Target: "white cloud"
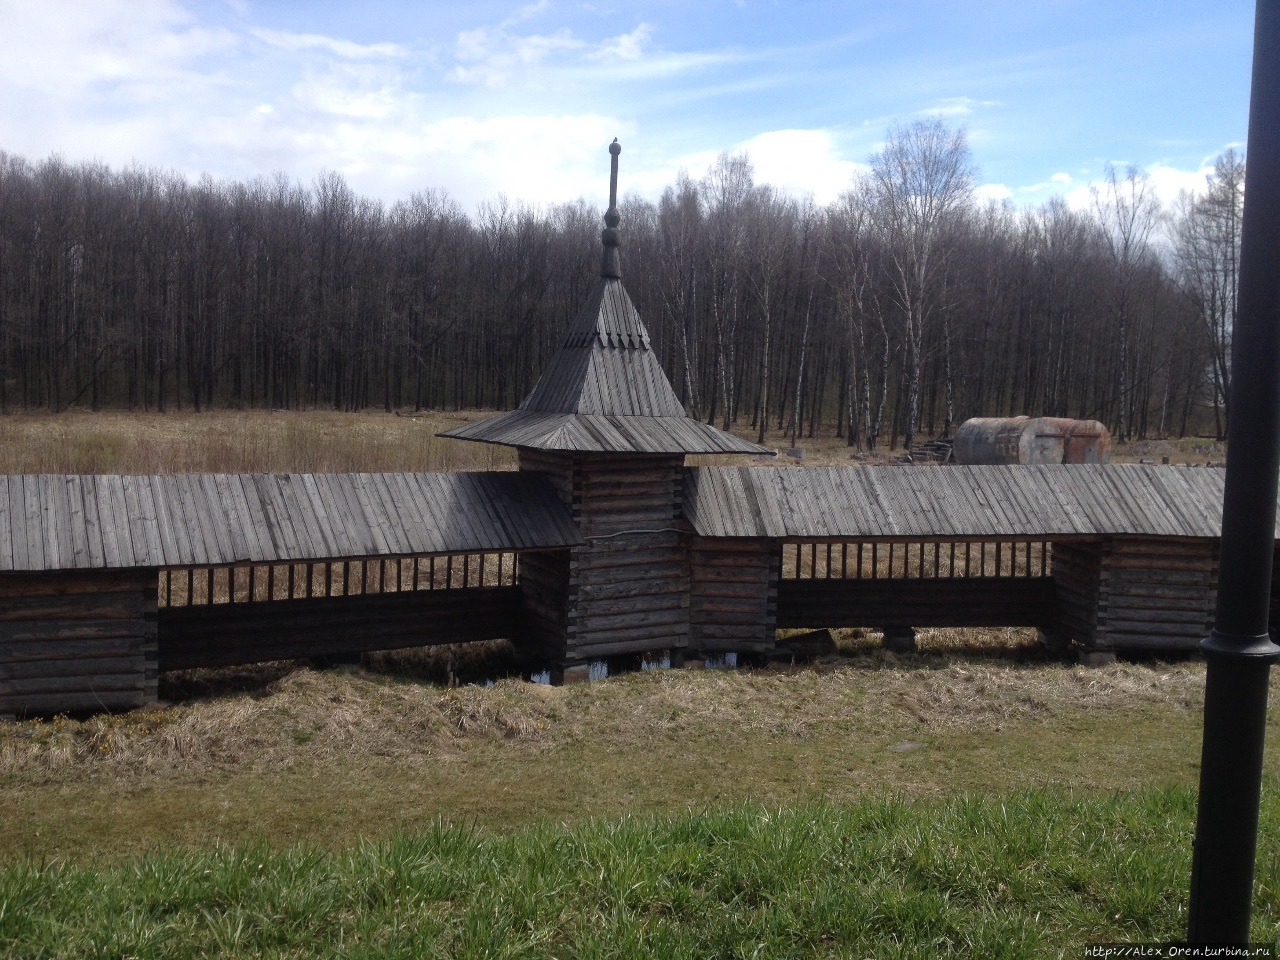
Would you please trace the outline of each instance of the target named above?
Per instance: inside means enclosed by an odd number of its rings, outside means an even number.
[[[502,22],[501,27],[509,27],[536,17],[550,9],[550,0],[537,0],[537,2],[527,4],[518,8]]]
[[[585,49],[587,45],[566,28],[551,34],[513,35],[501,29],[483,27],[459,33],[455,45],[455,55],[459,63],[450,74],[450,79],[460,83],[479,84],[492,88],[506,86],[517,73],[526,74],[539,67],[552,55]]]
[[[635,77],[636,67],[644,63],[640,75],[648,75],[656,67],[649,65],[646,49],[654,31],[648,23],[642,23],[632,30],[594,43],[585,40],[566,27],[552,33],[520,35],[507,30],[508,21],[497,27],[482,27],[459,33],[454,44],[456,65],[448,77],[455,82],[495,88],[509,87],[518,77],[525,84],[546,79],[553,70],[566,77],[579,70],[578,79],[600,80],[602,68],[613,76],[620,69]],[[687,58],[666,58],[659,59],[656,68],[659,75],[686,68]],[[590,74],[581,74],[584,67]]]
[[[1213,173],[1212,162],[1202,164],[1197,170],[1182,170],[1166,164],[1156,163],[1145,170],[1151,187],[1166,210],[1172,209],[1182,191],[1194,194],[1202,192],[1207,187],[1207,177]],[[1092,210],[1094,206],[1093,189],[1106,190],[1105,176],[1096,174],[1062,195],[1070,208],[1076,210]],[[1116,163],[1116,167],[1122,174],[1128,165]],[[1079,182],[1069,177],[1061,183],[1065,185]],[[1055,175],[1052,179],[1056,181],[1059,175]]]
[[[1151,183],[1162,203],[1167,209],[1172,207],[1181,192],[1185,191],[1195,194],[1203,192],[1207,186],[1207,178],[1214,172],[1212,162],[1194,171],[1179,170],[1168,165],[1158,164],[1149,168],[1148,173]]]
[[[270,46],[289,51],[323,50],[344,58],[359,59],[403,57],[408,54],[407,48],[395,43],[362,44],[317,34],[304,34],[262,29],[255,29],[250,31],[253,36]]]
[[[0,0],[0,82],[10,89],[71,100],[98,84],[128,89],[133,97],[144,96],[148,86],[195,80],[188,68],[195,59],[234,47],[238,40],[228,30],[200,28],[178,4],[166,0],[145,4],[114,0],[85,4],[55,0],[33,3],[17,0]]]
[[[644,51],[644,47],[650,39],[653,31],[649,24],[642,23],[631,32],[622,34],[604,41],[598,48],[587,55],[589,59],[594,61],[617,60],[632,61],[640,59]]]
[[[988,100],[977,100],[967,97],[942,98],[935,106],[916,111],[918,115],[922,116],[948,118],[964,117],[973,114],[976,108],[997,106],[999,102]]]
[[[736,146],[733,152],[745,151],[753,162],[756,182],[767,183],[798,196],[811,193],[820,205],[831,202],[847,189],[856,173],[866,166],[841,157],[833,132],[826,129],[790,129],[761,133]],[[705,161],[699,166],[690,165],[689,169],[700,169],[708,165]]]
[[[397,113],[406,98],[400,87],[398,74],[394,71],[369,65],[333,64],[326,70],[309,74],[292,87],[293,98],[301,107],[323,114],[372,120],[385,120]]]
[[[984,184],[975,188],[974,193],[975,199],[980,203],[985,204],[991,202],[1001,202],[1013,199],[1013,190],[1004,184]]]

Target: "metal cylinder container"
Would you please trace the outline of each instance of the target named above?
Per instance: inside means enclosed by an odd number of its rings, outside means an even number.
[[[954,447],[954,460],[960,464],[1024,464],[1109,463],[1111,452],[1111,440],[1109,432],[1103,424],[1094,420],[1019,416],[1010,418],[975,418],[965,421],[957,431]]]

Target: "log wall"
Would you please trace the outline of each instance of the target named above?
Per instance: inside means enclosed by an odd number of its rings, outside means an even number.
[[[689,565],[686,528],[681,518],[682,456],[661,455],[559,454],[521,451],[521,469],[545,473],[569,509],[586,543],[569,549],[560,656],[567,661],[580,661],[622,654],[685,648],[689,634]],[[558,611],[546,610],[541,627],[555,629]],[[547,597],[560,573],[546,572]],[[530,576],[526,560],[523,576]]]
[[[1211,631],[1215,614],[1218,567],[1218,545],[1216,541],[1163,538],[1115,538],[1104,567],[1101,592],[1105,599],[1105,608],[1100,600],[1098,646],[1115,649],[1194,649]]]
[[[138,569],[125,571],[63,571],[39,574],[16,573],[0,575],[0,716],[44,715],[66,711],[131,709],[156,701],[158,672],[155,570]]]
[[[777,623],[781,552],[773,542],[735,539],[693,538],[689,591],[690,648],[702,654],[720,652],[770,652],[774,649]]]
[[[1073,639],[1087,646],[1094,646],[1098,633],[1100,603],[1105,610],[1106,597],[1101,595],[1103,568],[1110,554],[1111,541],[1071,541],[1054,543],[1052,550],[1053,562],[1052,577],[1057,595],[1058,613],[1057,621],[1048,631],[1065,643]]]
[[[1059,619],[1056,630],[1093,650],[1136,649],[1194,649],[1213,627],[1218,569],[1218,541],[1171,538],[1139,538],[1133,537],[1077,543],[1055,543],[1053,551],[1053,576],[1059,596]]]

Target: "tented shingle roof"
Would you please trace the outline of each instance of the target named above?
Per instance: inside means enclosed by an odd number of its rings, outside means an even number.
[[[646,330],[620,279],[603,277],[543,375],[519,409],[441,434],[448,437],[533,449],[562,451],[708,454],[735,453],[761,454],[773,452],[688,418],[659,363]]]
[[[447,437],[540,450],[626,453],[701,454],[739,453],[770,454],[769,450],[688,419],[653,350],[647,330],[622,283],[618,252],[615,164],[610,206],[603,235],[605,248],[600,282],[569,330],[563,344],[519,409],[441,434]]]

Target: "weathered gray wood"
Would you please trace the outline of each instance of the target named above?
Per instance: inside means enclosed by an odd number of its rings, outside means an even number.
[[[69,593],[65,594],[6,598],[0,605],[0,623],[33,620],[140,618],[144,611],[144,600],[140,589],[114,593]]]
[[[126,675],[141,677],[146,664],[141,651],[125,656],[90,658],[55,658],[39,660],[28,660],[0,661],[0,682],[18,679],[81,677],[90,678],[101,676]],[[57,690],[58,686],[54,684],[51,689]]]

